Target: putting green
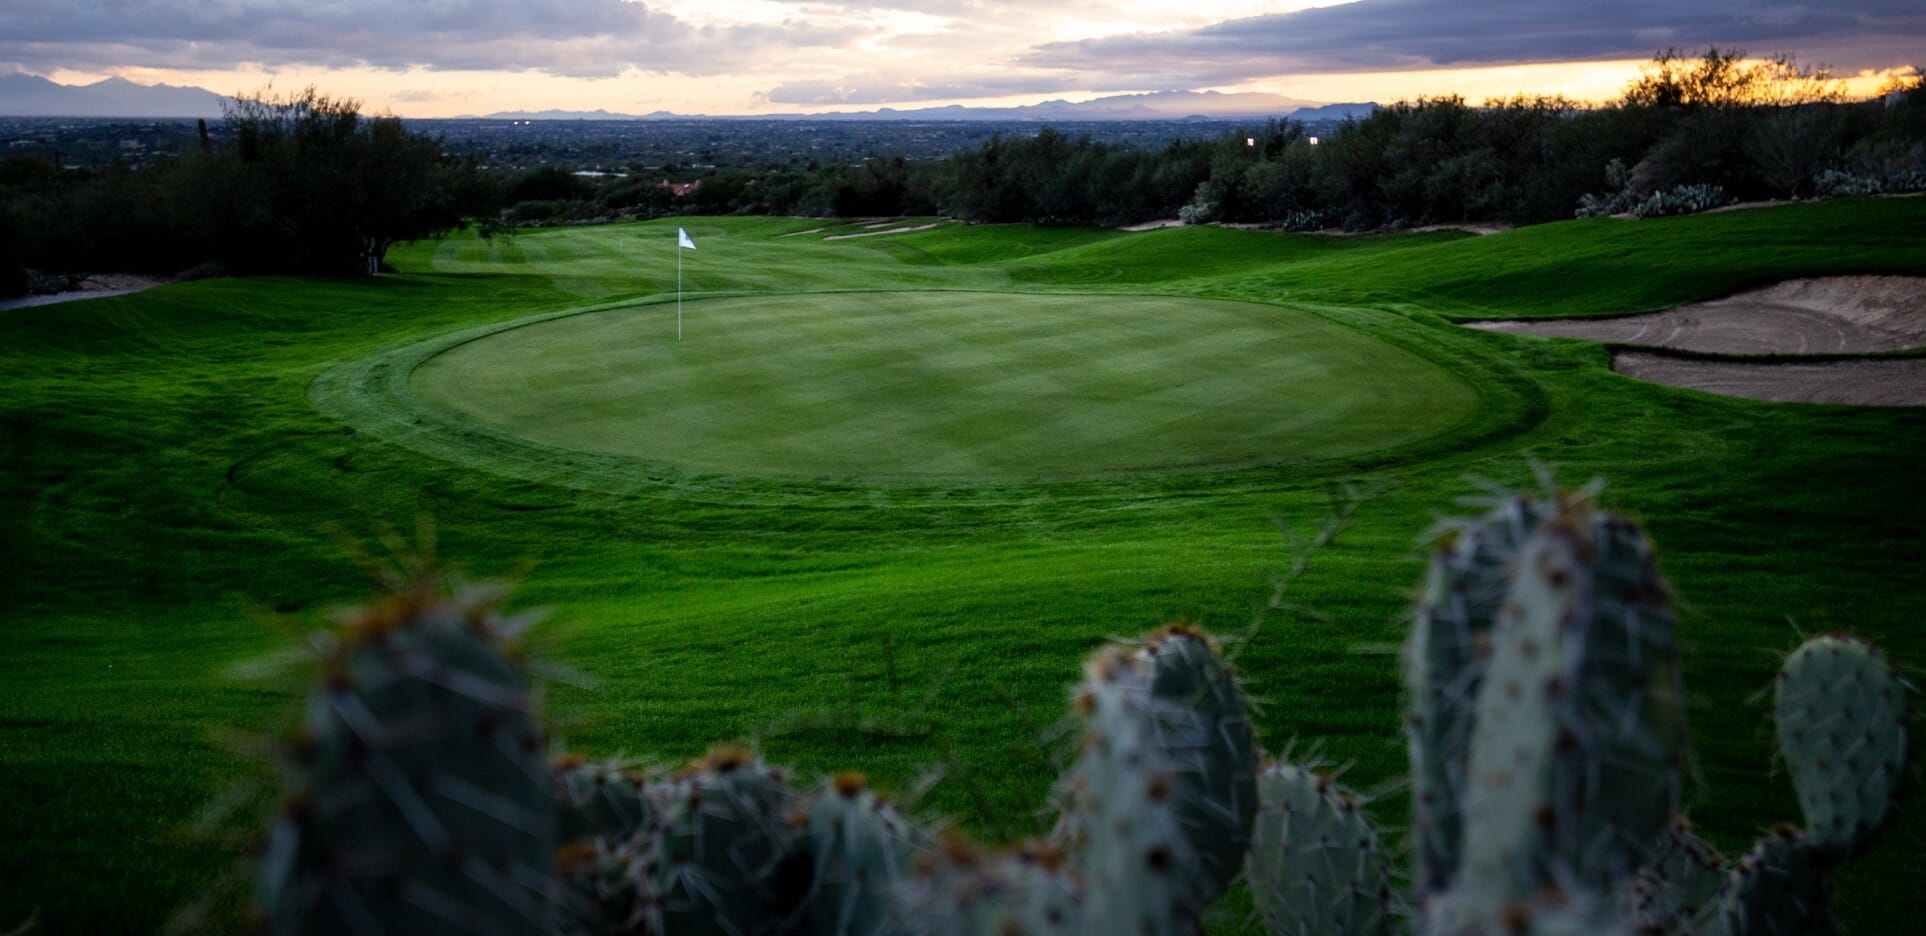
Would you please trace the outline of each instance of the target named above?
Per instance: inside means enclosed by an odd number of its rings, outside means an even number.
[[[1354,329],[1308,312],[1248,303],[1144,296],[878,292],[764,296],[687,302],[680,342],[673,304],[627,307],[539,320],[455,344],[414,367],[408,389],[419,400],[492,431],[554,449],[630,459],[696,473],[878,481],[1047,481],[1239,467],[1354,454],[1394,447],[1448,431],[1474,415],[1477,391],[1442,367]]]

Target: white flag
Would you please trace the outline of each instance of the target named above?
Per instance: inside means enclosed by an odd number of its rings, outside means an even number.
[[[694,250],[696,246],[685,230],[679,227],[678,230],[678,242],[679,248],[684,248]]]

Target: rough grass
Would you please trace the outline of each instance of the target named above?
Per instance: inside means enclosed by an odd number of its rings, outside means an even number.
[[[1388,790],[1372,811],[1389,826],[1404,821],[1395,644],[1419,568],[1417,537],[1480,477],[1525,484],[1533,455],[1573,482],[1609,478],[1608,500],[1645,520],[1682,602],[1699,783],[1691,814],[1728,853],[1797,808],[1772,758],[1764,689],[1796,630],[1847,629],[1879,639],[1902,661],[1926,663],[1926,491],[1919,483],[1926,412],[1751,403],[1644,385],[1611,374],[1600,347],[1455,330],[1438,316],[1623,313],[1705,298],[1786,275],[1926,271],[1926,199],[1839,202],[1650,222],[1577,221],[1477,239],[1446,235],[1337,241],[1255,232],[1173,230],[1139,234],[964,226],[831,243],[777,234],[818,226],[808,221],[697,220],[686,274],[696,294],[942,289],[1143,292],[1300,304],[1380,340],[1443,361],[1484,390],[1478,433],[1333,464],[1055,484],[951,484],[907,494],[860,484],[734,479],[726,486],[639,477],[626,489],[546,484],[420,453],[399,428],[358,431],[315,409],[308,390],[321,375],[396,347],[552,310],[673,291],[673,224],[545,232],[494,245],[456,239],[396,256],[402,274],[370,283],[231,279],[0,316],[0,737],[0,928],[36,916],[50,931],[150,930],[230,871],[241,853],[188,833],[197,812],[253,769],[231,735],[281,725],[299,686],[230,675],[368,591],[351,550],[432,517],[442,557],[477,575],[519,579],[518,605],[555,607],[550,650],[599,684],[553,691],[550,704],[572,747],[675,761],[716,740],[756,738],[768,754],[812,771],[854,766],[899,789],[935,766],[944,776],[924,805],[992,838],[1036,832],[1052,769],[1047,743],[1078,660],[1100,639],[1180,617],[1232,632],[1250,625],[1264,570],[1288,564],[1271,518],[1308,526],[1327,517],[1326,483],[1345,478],[1385,487],[1291,593],[1315,614],[1273,616],[1238,658],[1264,705],[1265,742],[1320,736],[1356,786]],[[1913,930],[1926,825],[1912,809],[1892,836],[1846,874],[1839,894],[1847,923],[1863,934]],[[1215,922],[1224,930],[1244,923],[1232,904]]]

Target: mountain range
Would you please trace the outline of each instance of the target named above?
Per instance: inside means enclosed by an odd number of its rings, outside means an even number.
[[[221,116],[223,96],[200,88],[163,85],[145,86],[120,78],[111,78],[89,85],[75,86],[63,85],[38,76],[22,74],[0,74],[0,116],[21,117],[156,118],[215,118]]]
[[[1368,114],[1376,103],[1317,104],[1270,94],[1177,91],[1110,96],[1084,102],[1057,100],[1015,107],[970,107],[959,105],[911,109],[881,108],[873,111],[752,115],[740,118],[677,114],[663,110],[639,115],[606,111],[506,111],[466,118],[512,120],[626,120],[715,119],[988,121],[1061,121],[1255,119],[1290,116],[1302,120],[1335,120]],[[222,96],[200,88],[163,85],[146,86],[115,77],[85,86],[62,85],[36,75],[0,74],[0,116],[21,117],[152,118],[220,117]]]
[[[979,121],[1255,119],[1290,116],[1302,120],[1334,120],[1367,115],[1379,105],[1372,103],[1319,104],[1270,94],[1179,91],[1165,91],[1105,97],[1083,102],[1056,100],[1014,107],[971,107],[960,105],[906,109],[885,107],[869,111],[844,111],[809,114],[797,113],[750,115],[742,119],[803,120],[872,120]],[[499,112],[483,115],[470,115],[467,119],[534,120],[613,120],[724,119],[707,115],[683,115],[661,110],[641,115],[595,111],[544,110]]]

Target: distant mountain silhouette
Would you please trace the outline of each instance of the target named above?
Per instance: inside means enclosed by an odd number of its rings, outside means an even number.
[[[1334,120],[1367,115],[1378,106],[1373,103],[1318,104],[1270,94],[1179,91],[1164,91],[1099,98],[1084,102],[1054,100],[1017,107],[971,107],[960,105],[905,109],[885,107],[873,111],[753,115],[747,119],[836,120],[1049,121],[1264,119],[1289,116],[1302,120]],[[200,88],[163,85],[145,86],[116,77],[86,86],[62,85],[36,75],[0,74],[0,116],[167,118],[220,117],[222,96]],[[486,115],[483,119],[518,120],[609,120],[730,119],[659,111],[638,115],[599,110],[585,111],[550,109],[535,111],[505,111]]]
[[[611,112],[604,109],[589,111],[576,111],[556,109],[538,111],[509,111],[493,113],[479,118],[464,118],[470,119],[529,120],[626,120],[685,119],[669,111],[657,111],[642,115],[637,115]]]
[[[844,111],[812,114],[792,113],[750,115],[740,118],[719,118],[708,115],[682,115],[661,111],[640,115],[593,111],[497,112],[477,119],[533,120],[763,119],[780,120],[900,120],[981,121],[1255,119],[1300,115],[1300,119],[1338,119],[1352,111],[1368,113],[1376,104],[1345,104],[1325,105],[1268,94],[1177,91],[1167,91],[1100,98],[1085,102],[1055,100],[1015,107],[970,107],[962,105],[905,109],[885,107],[870,111]]]
[[[0,75],[0,116],[25,117],[172,118],[220,117],[223,97],[200,88],[163,85],[146,86],[118,78],[111,78],[90,85],[76,86],[63,85],[37,76],[21,74]]]
[[[1336,120],[1367,117],[1381,106],[1374,102],[1363,103],[1337,103],[1304,108],[1295,112],[1290,116],[1301,121]]]

